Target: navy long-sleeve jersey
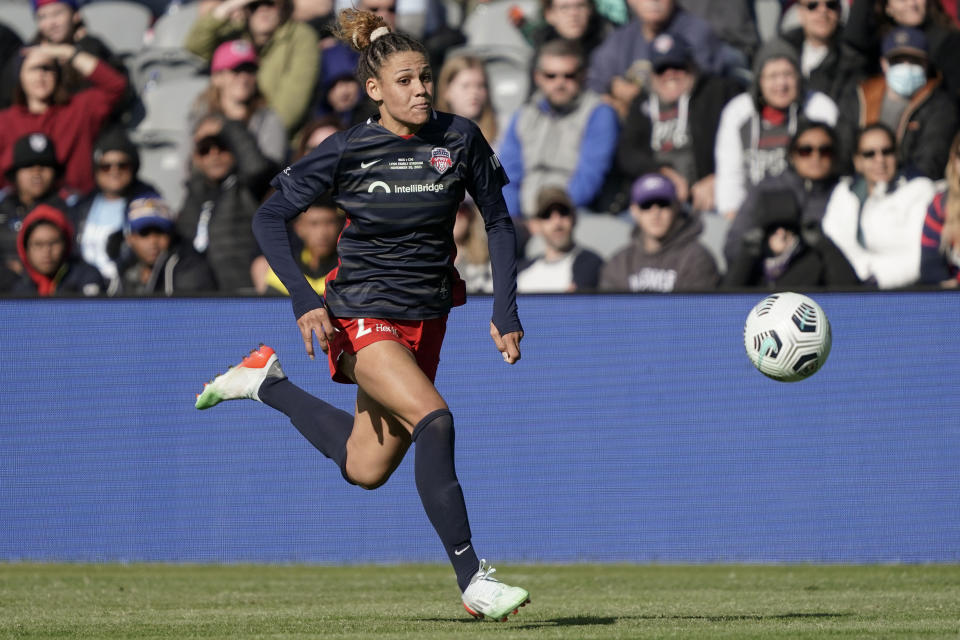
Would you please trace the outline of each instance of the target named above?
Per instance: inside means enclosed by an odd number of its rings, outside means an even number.
[[[453,265],[455,247],[452,232],[458,205],[469,191],[485,219],[494,277],[493,323],[502,334],[521,330],[516,304],[516,243],[514,229],[501,192],[508,179],[497,158],[472,120],[436,111],[413,137],[397,136],[372,119],[329,137],[300,161],[284,169],[271,183],[278,191],[258,209],[253,226],[262,251],[290,293],[296,317],[324,304],[300,271],[292,255],[286,223],[327,192],[346,213],[346,222],[338,243],[339,264],[327,279],[325,302],[332,315],[343,318],[426,319],[445,316],[452,306],[463,303],[463,285]]]

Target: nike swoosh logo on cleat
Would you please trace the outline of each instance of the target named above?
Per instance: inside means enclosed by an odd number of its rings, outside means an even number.
[[[367,168],[379,162],[382,159],[377,159],[367,162],[361,162],[360,164],[361,168]]]
[[[469,548],[470,549],[471,545],[468,545],[462,549],[458,550],[455,549],[454,552],[456,556],[459,556],[466,552]]]

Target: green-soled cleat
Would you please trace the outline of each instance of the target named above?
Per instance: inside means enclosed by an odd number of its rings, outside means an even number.
[[[485,560],[481,560],[478,572],[473,577],[469,585],[462,595],[462,603],[467,612],[479,619],[487,618],[496,621],[506,621],[511,613],[516,614],[524,606],[530,602],[528,590],[504,584],[491,576],[496,570],[488,564]]]
[[[273,349],[262,344],[252,351],[239,365],[229,368],[227,372],[219,375],[205,385],[202,393],[197,395],[195,408],[201,410],[207,409],[227,400],[246,399],[260,400],[257,393],[264,380],[268,377],[285,377],[277,357]]]

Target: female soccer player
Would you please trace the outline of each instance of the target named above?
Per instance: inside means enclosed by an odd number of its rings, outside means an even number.
[[[422,503],[455,569],[465,608],[474,616],[502,620],[530,600],[526,590],[494,580],[493,570],[473,549],[466,507],[454,466],[454,424],[451,412],[433,384],[449,309],[464,302],[463,283],[453,267],[454,242],[452,232],[458,205],[468,190],[485,218],[496,290],[490,334],[507,364],[520,360],[519,343],[523,335],[516,308],[515,233],[500,191],[508,178],[476,125],[466,119],[432,110],[433,78],[424,46],[408,36],[391,31],[382,18],[371,13],[349,9],[339,14],[339,38],[360,52],[358,79],[379,107],[379,118],[335,134],[272,180],[277,190],[255,215],[254,230],[266,258],[289,291],[307,354],[314,358],[313,335],[328,358],[333,380],[358,384],[354,416],[340,410],[298,388],[286,378],[272,349],[263,346],[207,385],[195,404],[201,410],[225,400],[251,397],[283,412],[312,444],[338,464],[346,481],[371,490],[383,485],[397,467],[412,443],[416,443],[415,480]],[[293,260],[286,223],[327,191],[348,216],[338,244],[339,264],[328,276],[324,301],[314,292]]]

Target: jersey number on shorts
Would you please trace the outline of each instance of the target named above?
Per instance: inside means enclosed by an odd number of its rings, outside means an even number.
[[[365,328],[365,318],[360,318],[357,323],[358,327],[358,330],[356,334],[355,339],[359,339],[361,337],[370,333],[372,333],[372,329]]]

